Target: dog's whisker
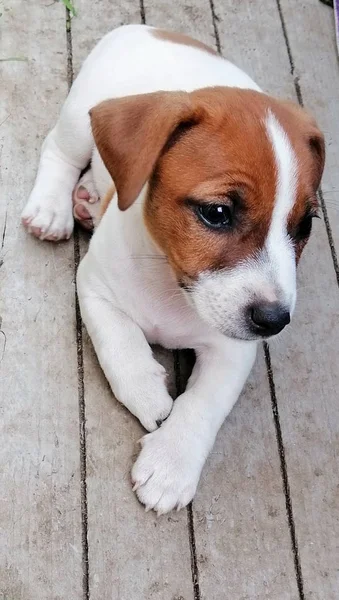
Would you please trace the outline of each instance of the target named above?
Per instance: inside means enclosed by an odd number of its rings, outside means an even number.
[[[121,257],[117,256],[114,256],[115,260],[143,260],[158,260],[162,261],[167,262],[167,257],[154,255],[128,255],[130,256],[125,256]]]

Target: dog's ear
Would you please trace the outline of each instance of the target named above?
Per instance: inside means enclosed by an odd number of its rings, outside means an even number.
[[[320,130],[313,116],[305,109],[294,102],[286,100],[281,103],[290,113],[297,122],[306,143],[313,156],[312,184],[316,192],[320,184],[325,164],[325,141],[323,133]]]
[[[114,182],[117,191],[119,208],[124,211],[135,201],[145,184],[150,177],[160,154],[170,136],[181,123],[191,119],[194,111],[189,93],[183,92],[157,92],[152,93],[125,97],[104,101],[90,111],[91,124],[95,142],[102,159]]]

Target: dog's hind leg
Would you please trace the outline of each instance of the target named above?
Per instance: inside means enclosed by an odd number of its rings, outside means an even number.
[[[92,51],[85,61],[70,91],[55,127],[48,135],[43,145],[36,182],[22,214],[22,222],[27,229],[38,238],[56,241],[69,238],[72,232],[74,221],[73,216],[72,193],[79,179],[81,173],[89,164],[93,154],[94,144],[90,122],[89,111],[103,100],[121,95],[121,82],[126,80],[126,74],[120,58],[116,61],[121,49],[126,49],[126,35],[134,34],[132,27],[115,30],[106,35]],[[140,29],[142,39],[148,39],[144,31]],[[127,88],[126,93],[135,89]]]
[[[110,184],[106,193],[102,198],[100,198],[94,181],[92,168],[89,168],[82,176],[74,188],[72,196],[73,202],[73,215],[75,220],[85,229],[90,231],[96,228],[115,194],[115,187],[113,182]]]
[[[90,231],[93,230],[100,220],[101,205],[100,200],[93,178],[92,169],[90,168],[84,173],[75,187],[72,194],[73,206],[73,215],[75,220],[85,229]]]
[[[42,239],[56,241],[70,237],[73,229],[72,192],[78,181],[81,172],[89,163],[94,144],[87,111],[78,106],[79,85],[75,85],[71,90],[55,128],[49,133],[43,145],[38,172],[35,184],[27,204],[22,214],[23,223],[33,235]]]

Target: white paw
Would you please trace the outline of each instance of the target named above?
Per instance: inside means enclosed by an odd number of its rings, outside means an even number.
[[[205,458],[199,443],[199,439],[192,439],[192,433],[185,437],[185,431],[177,428],[174,420],[175,428],[168,420],[159,430],[143,437],[141,441],[142,450],[132,470],[132,476],[133,488],[142,504],[144,504],[147,510],[153,509],[160,515],[168,512],[175,508],[179,510],[188,504],[194,497]]]
[[[173,405],[173,401],[167,390],[166,381],[167,376],[166,371],[159,363],[155,362],[151,369],[149,366],[145,370],[139,369],[133,372],[130,376],[119,382],[119,385],[115,387],[114,392],[118,400],[127,407],[130,412],[136,416],[146,430],[151,432],[156,430],[169,415]]]
[[[25,207],[21,217],[24,225],[32,235],[42,240],[57,241],[64,239],[69,239],[72,233],[74,224],[71,198],[61,198],[55,195],[48,195],[44,196],[34,190],[33,191]]]

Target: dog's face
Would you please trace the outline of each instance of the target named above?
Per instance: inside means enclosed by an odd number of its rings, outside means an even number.
[[[228,336],[244,339],[258,339],[279,333],[289,321],[295,305],[296,295],[296,265],[311,232],[312,219],[317,213],[316,191],[321,178],[324,162],[324,140],[314,122],[303,110],[291,103],[282,103],[257,92],[227,88],[210,88],[189,94],[164,92],[109,101],[91,111],[93,133],[99,150],[117,188],[120,208],[125,209],[136,199],[147,180],[148,190],[145,205],[145,221],[150,234],[166,255],[180,285],[185,289],[201,318]]]

